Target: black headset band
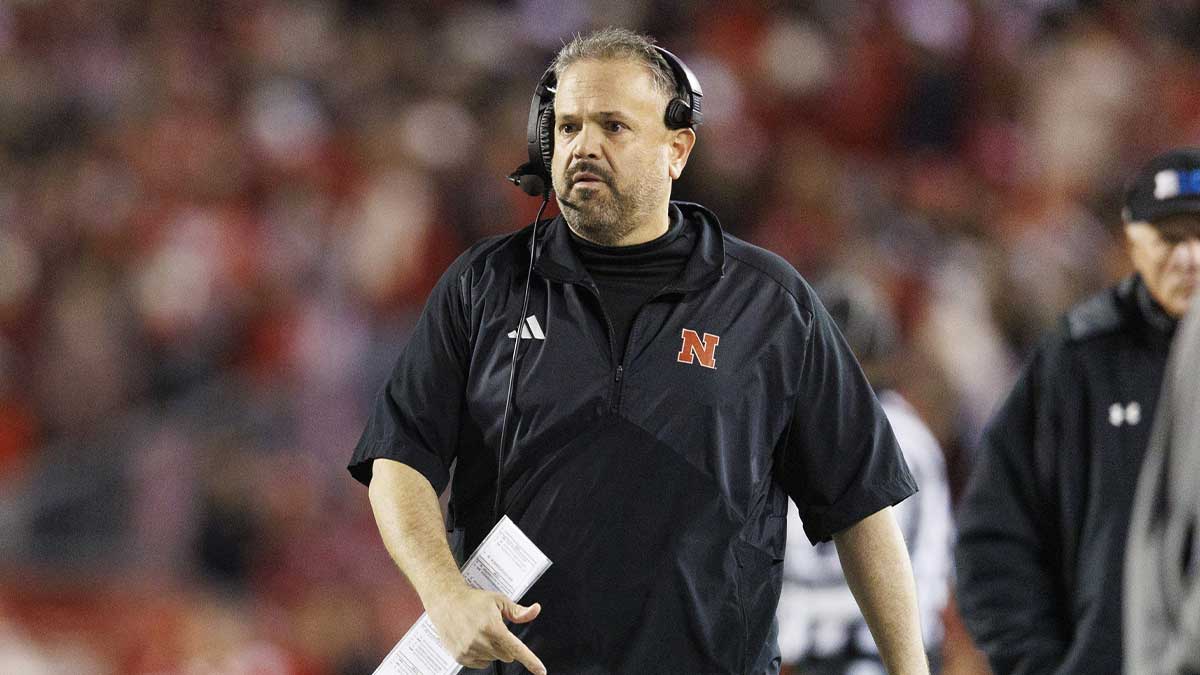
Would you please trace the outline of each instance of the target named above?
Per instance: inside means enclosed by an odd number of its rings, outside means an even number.
[[[672,128],[694,127],[702,123],[701,100],[703,96],[703,92],[699,82],[695,75],[682,60],[669,51],[656,45],[655,49],[671,69],[676,88],[672,95],[672,100],[682,100],[690,112],[687,119],[686,123]],[[683,93],[687,99],[679,98],[678,93]]]

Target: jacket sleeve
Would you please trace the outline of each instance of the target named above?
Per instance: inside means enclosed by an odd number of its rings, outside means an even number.
[[[468,262],[468,250],[443,275],[433,290],[390,375],[377,395],[365,428],[348,465],[351,476],[369,486],[373,459],[391,459],[405,464],[423,474],[438,493],[442,492],[449,480],[449,468],[457,452],[459,424],[463,411],[470,350],[469,313],[463,270]]]
[[[918,490],[884,412],[845,339],[814,293],[805,285],[812,312],[800,367],[798,393],[788,431],[776,459],[774,475],[798,507],[806,534],[813,544],[824,541],[885,507],[897,504]]]
[[[987,427],[960,509],[956,552],[958,601],[968,630],[987,656],[997,675],[1026,675],[1055,672],[1067,649],[1068,630],[1059,610],[1064,596],[1057,573],[1058,549],[1053,529],[1057,519],[1053,495],[1054,451],[1060,440],[1061,398],[1054,392],[1056,379],[1045,376],[1046,363],[1056,361],[1045,344],[1022,374],[1009,396]]]

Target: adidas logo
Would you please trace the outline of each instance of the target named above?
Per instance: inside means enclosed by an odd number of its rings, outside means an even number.
[[[536,316],[530,315],[526,319],[521,329],[521,339],[528,339],[545,340],[545,336],[540,326]],[[516,330],[508,332],[507,337],[510,339],[516,339]]]

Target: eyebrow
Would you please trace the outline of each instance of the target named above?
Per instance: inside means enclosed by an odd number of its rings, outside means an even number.
[[[594,118],[606,119],[615,118],[626,118],[630,115],[626,113],[617,111],[600,111],[591,114],[590,116]],[[580,115],[571,113],[564,113],[566,114],[556,115],[556,119],[560,121],[565,120],[575,120],[580,118]]]
[[[1185,223],[1176,223],[1166,224],[1158,227],[1158,231],[1160,236],[1167,239],[1185,239],[1195,237],[1200,237],[1200,222]]]

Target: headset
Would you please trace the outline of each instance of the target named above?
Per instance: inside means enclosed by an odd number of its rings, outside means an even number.
[[[551,169],[553,153],[554,123],[554,98],[556,93],[557,77],[552,64],[543,74],[534,90],[527,126],[527,146],[529,159],[506,178],[531,196],[542,196],[542,203],[532,224],[529,264],[525,281],[520,319],[516,329],[497,457],[496,485],[492,521],[499,522],[502,484],[501,478],[510,411],[514,393],[517,358],[528,309],[530,283],[537,253],[538,224],[548,203],[553,186]],[[666,107],[664,121],[669,129],[693,128],[702,122],[701,102],[703,93],[697,77],[679,58],[655,44],[654,51],[670,69],[677,89]]]
[[[542,196],[547,199],[552,189],[551,169],[553,152],[554,126],[554,98],[556,93],[557,79],[554,67],[550,66],[543,74],[534,90],[527,125],[527,146],[529,161],[516,169],[507,179],[531,196]],[[693,128],[702,122],[702,103],[703,91],[694,73],[677,57],[667,50],[655,45],[654,50],[671,71],[677,90],[666,107],[664,121],[669,129]],[[686,100],[678,94],[686,95]]]

